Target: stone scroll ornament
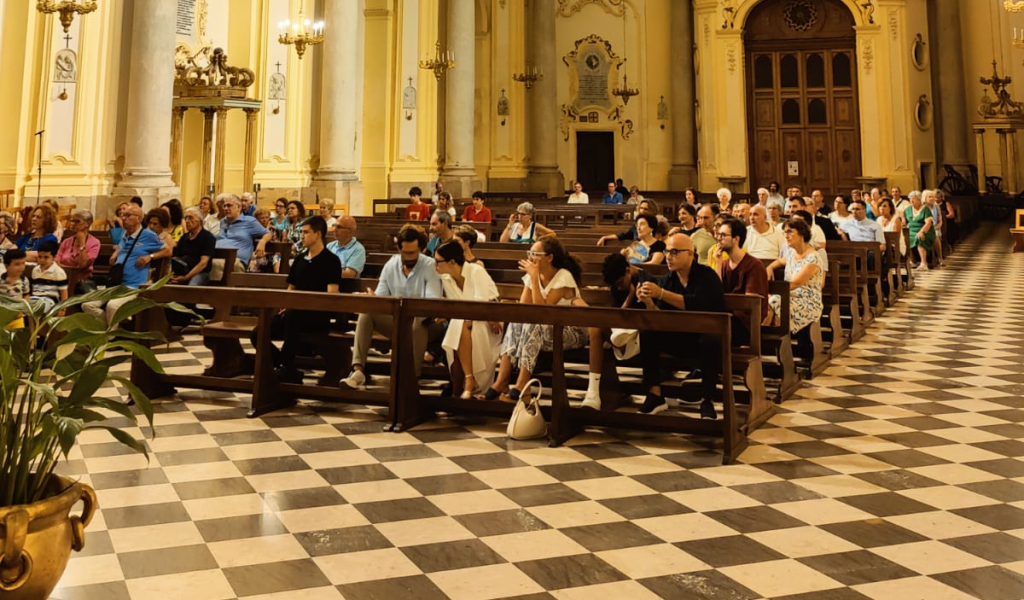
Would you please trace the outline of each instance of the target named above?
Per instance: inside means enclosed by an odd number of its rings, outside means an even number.
[[[572,124],[582,122],[580,116],[595,111],[603,114],[620,126],[624,140],[632,133],[632,127],[626,127],[624,114],[625,106],[612,92],[618,84],[618,75],[626,59],[615,54],[609,41],[595,34],[575,41],[574,49],[562,58],[563,62],[569,69],[569,102],[562,105],[561,131],[566,142],[570,138],[572,131]]]

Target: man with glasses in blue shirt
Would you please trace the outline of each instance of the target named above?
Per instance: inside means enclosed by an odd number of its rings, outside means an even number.
[[[669,310],[715,312],[727,312],[722,283],[715,271],[695,260],[693,240],[684,234],[676,233],[667,240],[665,254],[669,273],[656,282],[645,282],[637,289],[637,297],[648,310]],[[717,415],[713,404],[721,371],[721,338],[711,334],[687,333],[656,331],[640,331],[640,346],[644,384],[649,391],[639,411],[644,414],[657,414],[667,408],[667,402],[661,394],[660,356],[663,351],[697,364],[701,372],[702,384],[700,413],[702,418],[716,419]]]
[[[342,278],[353,279],[360,276],[365,266],[366,258],[366,248],[356,239],[357,223],[354,218],[348,215],[343,215],[337,219],[334,226],[335,240],[327,244],[327,250],[337,256],[341,264],[341,272]]]
[[[408,224],[400,229],[397,236],[400,252],[391,258],[383,267],[376,290],[366,289],[370,295],[412,298],[442,298],[442,287],[440,277],[436,270],[434,259],[422,253],[428,244],[425,231],[419,226]],[[355,334],[352,368],[350,375],[339,382],[341,388],[364,390],[369,379],[365,371],[365,361],[375,331],[391,338],[394,325],[391,314],[359,314]],[[413,326],[413,346],[415,370],[417,378],[421,371],[424,354],[427,348],[429,331],[424,319],[417,319]]]

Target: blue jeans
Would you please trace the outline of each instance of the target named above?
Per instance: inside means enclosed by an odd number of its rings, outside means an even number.
[[[193,277],[189,280],[187,285],[192,286],[204,286],[209,283],[210,277],[208,272],[201,272]]]

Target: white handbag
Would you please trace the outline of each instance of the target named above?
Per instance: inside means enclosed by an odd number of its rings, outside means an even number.
[[[541,382],[537,379],[531,379],[526,385],[515,407],[507,427],[507,434],[511,439],[522,440],[541,438],[547,436],[547,426],[540,408],[539,398],[543,390]],[[534,384],[538,387],[536,396],[531,395]]]

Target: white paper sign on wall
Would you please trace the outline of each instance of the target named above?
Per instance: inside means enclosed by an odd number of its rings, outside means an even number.
[[[788,167],[788,176],[799,176],[799,165],[798,161],[788,161],[787,165]]]

